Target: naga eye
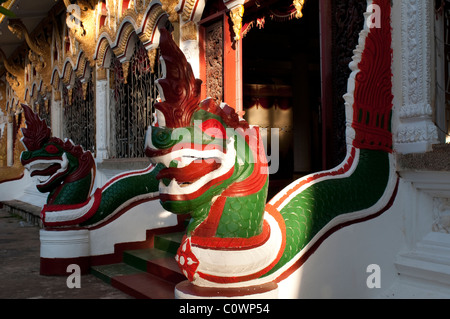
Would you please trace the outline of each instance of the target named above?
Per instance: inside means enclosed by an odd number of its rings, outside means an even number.
[[[215,119],[209,119],[207,120],[202,122],[200,126],[200,129],[205,133],[212,137],[219,138],[226,138],[226,132],[225,128],[221,122]]]
[[[59,149],[54,145],[50,144],[45,147],[45,150],[47,153],[54,154],[59,152]]]

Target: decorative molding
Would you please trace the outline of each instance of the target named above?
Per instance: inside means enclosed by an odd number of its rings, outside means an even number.
[[[241,38],[242,18],[243,18],[244,10],[244,5],[242,4],[238,4],[237,6],[233,7],[230,11],[230,17],[232,21],[233,29],[235,35],[234,40],[238,42]]]
[[[95,41],[96,33],[95,35],[97,16],[95,8],[95,0],[77,0],[76,4],[81,8],[80,14],[81,22],[78,27],[73,27],[69,29],[69,35],[77,40],[81,48],[81,50],[85,52],[85,57],[89,62],[92,67],[94,63],[93,57],[95,49]],[[65,3],[66,7],[71,4],[66,0]]]
[[[33,76],[34,80],[43,81],[42,91],[40,90],[43,97],[47,92],[51,91],[51,50],[50,46],[51,38],[42,30],[37,34],[31,35],[24,24],[20,19],[8,19],[8,29],[20,39],[25,39],[26,42],[29,48],[28,55],[28,60],[31,65],[31,70],[35,70],[36,75],[34,77],[32,72],[30,72],[29,77]],[[31,89],[29,85],[27,89]]]
[[[411,281],[419,281],[426,285],[450,285],[450,178],[450,171],[437,171],[411,170],[400,171],[400,175],[406,182],[410,182],[412,186],[410,193],[411,198],[417,198],[416,202],[412,201],[406,208],[408,219],[404,224],[411,228],[409,232],[410,235],[408,249],[398,254],[394,262],[401,279]],[[416,205],[420,201],[421,205]],[[424,208],[424,203],[428,203]]]
[[[433,198],[433,214],[434,222],[432,227],[433,231],[438,232],[449,234],[450,232],[450,198]]]
[[[197,26],[193,21],[189,21],[181,26],[181,40],[184,41],[197,40],[197,32],[198,34]]]
[[[303,17],[303,15],[302,10],[305,3],[305,0],[294,0],[293,3],[294,7],[296,8],[296,12],[295,17],[298,19]]]
[[[185,1],[180,1],[175,8],[176,12],[181,15],[181,20],[184,22],[193,21],[197,23],[200,21],[206,1],[207,0],[183,0]]]
[[[437,129],[432,120],[431,95],[431,69],[432,65],[431,61],[432,51],[431,41],[432,37],[432,4],[427,0],[404,0],[401,7],[402,13],[402,28],[401,32],[402,38],[402,81],[403,103],[399,111],[399,123],[395,139],[395,147],[398,152],[403,153],[425,152],[431,150],[431,145],[438,142]]]
[[[161,18],[162,17],[166,15],[166,12],[162,6],[158,5],[154,5],[147,15],[145,19],[145,23],[142,27],[142,33],[138,34],[140,39],[144,44],[149,43],[153,43],[155,34],[157,27],[158,24]],[[170,21],[170,16],[169,19]]]
[[[176,9],[178,2],[178,0],[161,0],[162,5],[162,9],[169,15],[169,21],[173,23],[179,21],[179,17]]]
[[[128,53],[133,52],[130,38],[135,34],[148,50],[153,49],[158,41],[158,37],[157,26],[164,21],[163,18],[168,17],[168,13],[164,10],[159,1],[152,1],[148,6],[146,10],[141,13],[137,13],[129,8],[120,19],[120,23],[117,29],[109,28],[104,26],[100,29],[100,33],[97,39],[94,57],[98,66],[108,68],[107,57],[111,49],[115,56],[123,62],[129,59]]]

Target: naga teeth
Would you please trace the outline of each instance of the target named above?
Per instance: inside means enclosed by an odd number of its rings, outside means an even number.
[[[199,190],[204,185],[210,181],[229,172],[233,168],[236,161],[236,150],[234,144],[234,138],[230,138],[227,143],[227,152],[225,153],[217,149],[215,149],[204,151],[200,151],[193,149],[182,149],[168,154],[153,158],[152,161],[156,163],[162,163],[169,169],[171,161],[174,166],[176,163],[176,168],[182,168],[187,166],[196,160],[209,162],[214,161],[220,163],[220,167],[208,173],[191,183],[178,183],[173,177],[168,185],[161,180],[159,186],[160,193],[173,195],[178,194],[191,194]]]
[[[177,168],[181,168],[185,167],[189,165],[194,161],[198,159],[199,158],[195,157],[182,156],[179,162],[178,163]]]
[[[174,177],[170,182],[168,186],[165,185],[161,179],[159,187],[160,188],[160,192],[165,193],[178,193],[182,192],[182,188],[176,181]]]
[[[47,182],[50,178],[50,176],[46,176],[46,178],[38,178],[38,180],[41,184]]]

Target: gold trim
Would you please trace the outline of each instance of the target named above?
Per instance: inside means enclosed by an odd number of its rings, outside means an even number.
[[[186,0],[184,5],[183,8],[181,16],[183,20],[183,21],[187,21],[191,20],[191,17],[194,6],[195,8],[196,2],[199,0]]]
[[[135,30],[134,26],[130,23],[125,23],[122,28],[120,32],[120,36],[119,41],[116,47],[113,48],[113,51],[116,56],[116,57],[120,57],[126,54],[126,50],[128,41],[131,35]]]
[[[197,40],[197,28],[196,23],[192,22],[194,21],[190,21],[186,23],[181,27],[182,31],[181,33],[182,35],[181,37],[182,41]]]
[[[178,3],[178,0],[160,0],[162,4],[162,8],[169,16],[169,21],[173,23],[176,22],[178,22],[179,19],[177,11],[175,9]]]
[[[244,12],[244,5],[238,5],[230,10],[230,17],[232,21],[232,25],[235,36],[233,40],[238,41],[241,39],[240,31],[241,33],[242,24],[242,20]]]
[[[293,0],[293,4],[296,9],[296,12],[295,17],[298,19],[302,18],[303,16],[302,10],[305,2],[305,0]]]
[[[162,15],[166,14],[162,7],[158,5],[156,8],[152,9],[151,10],[148,15],[147,22],[143,31],[141,35],[139,35],[140,40],[144,43],[145,43],[149,42],[154,31],[158,20]]]

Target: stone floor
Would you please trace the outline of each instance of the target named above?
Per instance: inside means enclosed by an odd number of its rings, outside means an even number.
[[[127,299],[131,297],[110,286],[92,275],[85,275],[81,276],[81,287],[69,289],[67,285],[67,277],[40,276],[39,271],[39,228],[30,224],[23,219],[17,216],[13,216],[4,209],[0,209],[0,299]]]

